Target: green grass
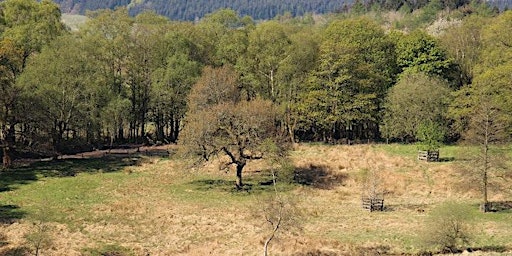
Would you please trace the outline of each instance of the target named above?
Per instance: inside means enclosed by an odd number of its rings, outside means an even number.
[[[113,180],[122,181],[125,175],[119,171],[128,166],[137,164],[138,158],[103,158],[101,159],[84,159],[62,160],[47,162],[37,162],[28,166],[17,168],[0,173],[0,190],[3,191],[2,195],[3,213],[1,218],[5,221],[14,217],[25,217],[31,219],[39,218],[42,212],[51,220],[63,223],[71,223],[75,221],[72,216],[78,215],[92,218],[88,212],[94,204],[100,204],[109,198],[102,192],[108,190],[104,186],[106,180]]]
[[[392,144],[378,144],[376,147],[377,149],[385,152],[391,155],[403,157],[407,159],[417,159],[418,153],[418,146],[415,144],[398,144],[394,143]],[[448,162],[457,161],[462,159],[469,153],[475,154],[479,150],[475,147],[464,147],[453,145],[444,145],[439,149],[440,153],[440,162]]]
[[[114,244],[102,244],[97,247],[93,248],[84,248],[82,252],[82,256],[96,256],[113,255],[117,255],[130,256],[134,255],[131,251],[131,250],[122,246]]]

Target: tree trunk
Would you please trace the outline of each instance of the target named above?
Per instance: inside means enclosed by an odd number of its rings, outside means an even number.
[[[3,163],[3,167],[5,168],[9,168],[11,165],[12,164],[10,155],[10,151],[8,146],[4,146],[3,149],[3,160],[2,158]]]
[[[157,117],[155,122],[156,128],[156,140],[159,141],[163,142],[165,138],[165,134],[164,130],[165,126],[165,120],[162,114],[158,112]]]
[[[270,243],[275,236],[275,234],[279,228],[279,224],[274,227],[272,232],[269,238],[268,237],[264,244],[264,256],[268,256],[268,247]],[[278,221],[279,223],[281,222],[281,218],[279,217]]]
[[[487,121],[485,129],[486,128],[483,147],[484,153],[484,164],[482,172],[482,191],[483,201],[481,207],[481,211],[483,212],[487,212],[491,209],[489,209],[488,194],[488,180],[489,158],[489,149],[488,126],[488,122]]]
[[[8,129],[6,125],[2,126],[2,135],[3,139],[0,142],[2,146],[2,150],[3,156],[2,161],[4,169],[5,168],[9,168],[12,164],[11,153],[11,149],[15,143],[15,134],[14,125],[11,125]]]
[[[175,118],[173,122],[173,127],[172,142],[176,142],[178,140],[180,129],[180,120],[179,118]]]
[[[239,190],[243,189],[242,172],[243,169],[245,165],[245,163],[240,163],[240,162],[236,164],[236,186],[237,190]]]
[[[116,141],[120,142],[124,140],[124,129],[121,121],[120,124],[119,123],[117,132]]]

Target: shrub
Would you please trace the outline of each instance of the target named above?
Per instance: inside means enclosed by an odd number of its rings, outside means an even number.
[[[459,251],[470,242],[470,236],[468,224],[471,218],[471,208],[463,204],[452,202],[448,202],[439,206],[432,210],[427,219],[425,229],[420,238],[425,246],[429,249],[438,251],[454,253]]]

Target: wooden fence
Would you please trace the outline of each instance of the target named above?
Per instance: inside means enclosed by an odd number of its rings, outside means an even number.
[[[424,151],[420,150],[419,152],[418,150],[418,160],[420,160],[430,162],[435,162],[439,161],[439,151],[437,150],[432,150]]]
[[[373,198],[363,197],[362,200],[362,207],[367,210],[371,212],[376,211],[383,211],[384,209],[384,199],[380,198]]]

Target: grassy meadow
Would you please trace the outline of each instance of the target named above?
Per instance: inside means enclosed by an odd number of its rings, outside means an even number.
[[[37,248],[40,255],[262,255],[264,242],[272,229],[266,221],[263,209],[274,192],[269,166],[264,162],[251,162],[245,169],[246,192],[234,191],[234,170],[220,170],[216,161],[200,168],[174,156],[168,158],[128,155],[111,157],[60,160],[27,164],[0,173],[0,255],[34,255]],[[456,201],[470,206],[471,239],[468,246],[479,255],[512,255],[512,211],[507,207],[485,214],[478,211],[479,195],[477,188],[467,177],[465,168],[460,168],[460,147],[450,146],[441,149],[442,162],[430,163],[416,161],[416,147],[411,145],[374,145],[332,146],[312,144],[296,145],[290,155],[295,175],[303,178],[301,184],[294,183],[286,172],[277,172],[277,191],[293,205],[295,221],[283,224],[269,248],[270,255],[415,255],[425,250],[420,241],[430,211],[445,201]],[[375,170],[385,190],[385,211],[369,213],[361,208],[361,184],[365,170]],[[510,186],[490,193],[491,201],[504,202],[510,201]]]

